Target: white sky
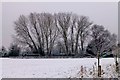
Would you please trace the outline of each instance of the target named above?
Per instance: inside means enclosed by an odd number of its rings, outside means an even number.
[[[0,21],[0,48],[2,45],[2,3],[0,3],[0,18],[1,16]]]
[[[39,3],[41,2],[33,3],[27,2],[19,3],[13,2],[15,3],[6,2],[8,3],[2,3],[2,39],[0,39],[5,47],[8,47],[12,41],[12,35],[16,34],[15,33],[14,29],[14,25],[13,22],[16,21],[21,14],[28,15],[31,13],[29,12],[38,12],[36,13],[45,12],[55,13],[60,12],[71,12],[75,13],[79,15],[82,15],[89,16],[90,20],[94,22],[96,24],[102,25],[113,33],[118,33],[118,7],[117,2],[100,2],[102,3],[94,2],[86,2],[82,3],[84,2],[68,3],[69,2],[65,3],[66,2],[62,3],[54,3],[56,2],[52,3],[53,2],[45,3]]]

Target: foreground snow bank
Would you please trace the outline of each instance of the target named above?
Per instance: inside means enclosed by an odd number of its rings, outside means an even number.
[[[97,77],[97,59],[95,58],[69,58],[65,59],[3,59],[2,65],[3,65],[2,69],[3,71],[2,77],[5,78],[78,78],[82,77],[86,78],[90,77],[89,78]],[[114,59],[112,58],[104,58],[106,59],[101,59],[102,71],[102,77],[107,78],[111,77],[113,78],[117,77],[117,73],[115,72]]]

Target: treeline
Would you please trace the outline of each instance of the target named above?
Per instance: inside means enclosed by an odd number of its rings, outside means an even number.
[[[23,15],[19,15],[21,16],[14,22],[14,28],[16,32],[15,38],[14,39],[14,43],[16,43],[18,48],[18,45],[21,51],[22,52],[26,52],[34,54],[38,54],[41,56],[50,56],[57,55],[76,56],[83,56],[89,54],[94,57],[97,56],[98,53],[105,53],[112,51],[116,48],[117,44],[117,37],[116,35],[111,33],[101,25],[95,24],[91,21],[90,21],[89,17],[85,16],[80,16],[76,14],[72,13],[53,13],[55,14],[47,13],[29,13],[31,14],[27,16]]]

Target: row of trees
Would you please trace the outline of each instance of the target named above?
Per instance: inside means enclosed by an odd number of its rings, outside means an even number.
[[[64,53],[67,55],[73,55],[73,54],[79,57],[80,56],[78,55],[83,56],[85,51],[86,51],[94,57],[101,56],[102,53],[111,51],[115,49],[116,48],[117,36],[114,34],[112,34],[101,25],[93,24],[93,22],[89,20],[89,18],[85,16],[80,16],[76,14],[70,13],[57,13],[53,14],[49,13],[32,13],[28,16],[21,15],[14,23],[16,33],[15,40],[15,42],[19,45],[12,45],[13,47],[16,46],[21,46],[22,50],[25,50],[31,52],[35,54],[39,54],[42,56],[50,56],[54,53]]]
[[[86,49],[91,49],[95,56],[99,53],[107,52],[108,51],[113,50],[116,45],[117,36],[114,34],[112,34],[101,25],[93,24],[93,22],[89,20],[89,18],[85,16],[80,16],[76,14],[70,13],[57,13],[53,14],[49,13],[30,13],[30,15],[28,16],[21,15],[18,20],[17,20],[14,22],[16,34],[15,41],[20,44],[19,45],[26,50],[30,50],[32,53],[39,54],[42,56],[51,56],[54,50],[56,50],[60,53],[64,53],[67,55],[75,54],[76,55],[81,54],[82,56]]]

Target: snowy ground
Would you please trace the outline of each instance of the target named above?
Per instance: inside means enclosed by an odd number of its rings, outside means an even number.
[[[2,79],[2,59],[0,59],[0,80]]]
[[[90,78],[97,77],[97,59],[95,58],[68,58],[66,59],[3,59],[2,62],[2,77],[5,78],[81,78],[79,77]],[[114,59],[112,58],[106,58],[102,59],[101,58],[102,71],[102,77],[107,78],[113,78],[117,77],[117,73],[115,72]]]

